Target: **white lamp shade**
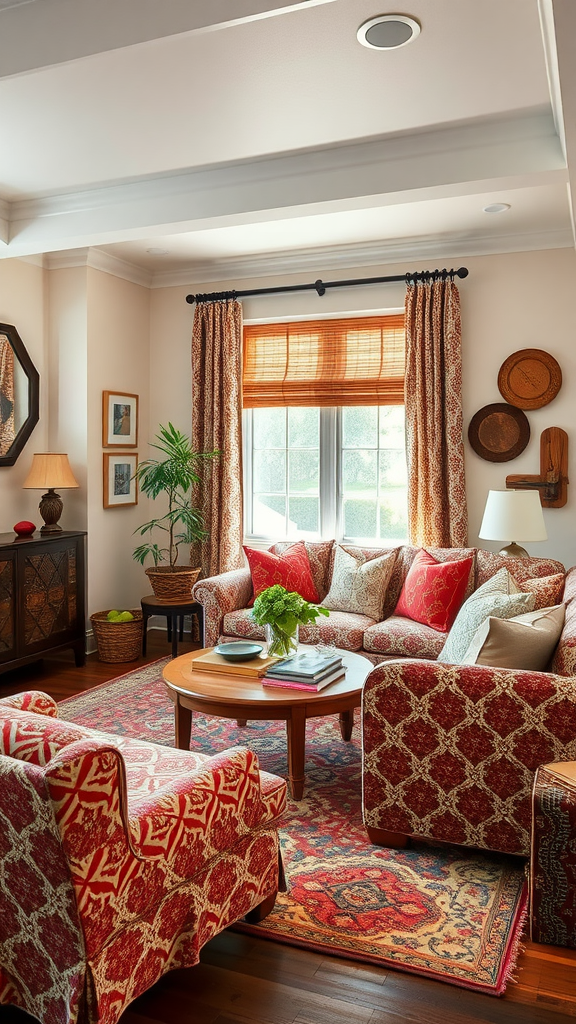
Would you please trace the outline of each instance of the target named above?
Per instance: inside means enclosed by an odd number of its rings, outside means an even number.
[[[40,489],[49,488],[55,489],[62,488],[74,488],[79,486],[70,467],[67,454],[59,453],[38,453],[33,456],[31,469],[23,485],[24,488],[36,488]]]
[[[490,490],[488,496],[479,535],[481,539],[501,541],[524,541],[535,542],[547,540],[547,534],[542,511],[539,492],[535,490]]]

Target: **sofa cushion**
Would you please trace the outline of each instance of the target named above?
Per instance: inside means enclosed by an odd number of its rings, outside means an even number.
[[[394,613],[399,597],[410,567],[420,549],[411,545],[403,545],[399,549],[385,597],[382,617],[384,618]],[[469,557],[474,558],[476,549],[472,548],[438,548],[428,547],[423,550],[428,551],[437,561],[442,563],[453,560],[459,560]],[[465,600],[474,589],[475,569],[472,569],[464,597]]]
[[[274,585],[281,585],[288,591],[297,593],[308,602],[317,603],[319,598],[312,576],[309,558],[304,542],[296,542],[288,547],[281,555],[244,546],[244,551],[248,560],[253,584],[253,600],[265,590]]]
[[[417,554],[407,574],[394,614],[411,619],[446,634],[450,629],[463,602],[473,564],[473,555],[463,559],[438,562],[428,551],[421,549]]]
[[[460,610],[443,648],[438,657],[438,661],[460,664],[468,649],[478,628],[490,615],[505,619],[533,610],[535,601],[534,594],[520,593],[517,585],[506,568],[502,568],[468,598]]]
[[[303,541],[308,555],[312,577],[320,603],[328,593],[331,569],[332,555],[335,542],[332,538],[331,540],[317,542]],[[275,554],[281,555],[292,545],[293,541],[284,541],[275,544],[268,549]]]
[[[462,664],[472,664],[521,670],[544,671],[549,663],[558,642],[564,622],[564,604],[549,608],[539,609],[507,619],[498,618],[491,616],[478,628],[470,645],[462,660]]]
[[[382,617],[382,610],[385,591],[391,574],[396,556],[395,551],[373,558],[366,558],[363,554],[338,545],[335,552],[333,571],[330,589],[323,602],[324,606],[330,610],[356,613],[367,616],[377,621]]]
[[[506,568],[519,584],[534,577],[543,577],[566,572],[563,564],[555,560],[535,557],[527,557],[514,559],[478,548],[476,558],[476,590],[480,587],[498,571],[502,568]]]
[[[369,627],[364,634],[364,651],[400,657],[423,658],[437,658],[446,640],[446,634],[423,624],[407,618],[394,615]]]
[[[299,630],[299,642],[311,644],[322,643],[332,643],[341,648],[351,651],[358,651],[362,649],[364,631],[375,624],[374,619],[361,614],[333,611],[328,618],[320,617],[316,624],[301,626]],[[250,607],[228,613],[224,617],[223,622],[222,635],[226,637],[239,637],[260,640],[265,640],[264,628],[253,621]]]
[[[536,577],[519,581],[512,572],[513,579],[515,578],[520,590],[526,592],[534,594],[535,598],[535,609],[540,609],[549,608],[558,604],[561,602],[564,587],[565,575],[560,573],[544,577]]]

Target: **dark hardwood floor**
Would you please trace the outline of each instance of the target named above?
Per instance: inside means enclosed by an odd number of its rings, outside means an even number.
[[[201,963],[192,969],[171,972],[125,1011],[120,1024],[320,1024],[472,1024],[558,1024],[576,1019],[576,951],[525,942],[516,973],[517,982],[509,984],[505,996],[499,999],[399,972],[385,970],[227,931],[214,939],[202,951]],[[148,635],[148,658],[121,665],[103,664],[92,654],[83,668],[75,668],[71,652],[45,658],[43,662],[0,676],[0,697],[31,688],[44,690],[58,700],[82,691],[171,652],[163,631],[151,630]],[[180,653],[198,646],[185,641],[179,648]]]

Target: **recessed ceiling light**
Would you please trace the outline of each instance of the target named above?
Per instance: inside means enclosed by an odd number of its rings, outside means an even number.
[[[357,31],[358,42],[369,48],[380,49],[393,49],[406,45],[415,39],[420,33],[421,29],[420,25],[414,18],[401,14],[389,14],[372,18],[362,24]]]
[[[160,256],[163,255],[168,255],[169,251],[165,249],[153,247],[146,250],[148,254]]]
[[[510,204],[504,203],[494,203],[490,204],[483,208],[483,212],[490,214],[496,214],[505,212],[511,208]]]

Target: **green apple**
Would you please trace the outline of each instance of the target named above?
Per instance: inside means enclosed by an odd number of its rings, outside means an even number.
[[[133,620],[135,618],[131,612],[126,610],[118,614],[115,621],[120,622],[128,622]]]
[[[107,620],[110,621],[115,621],[118,617],[120,613],[119,611],[115,610],[110,610],[107,615]]]

